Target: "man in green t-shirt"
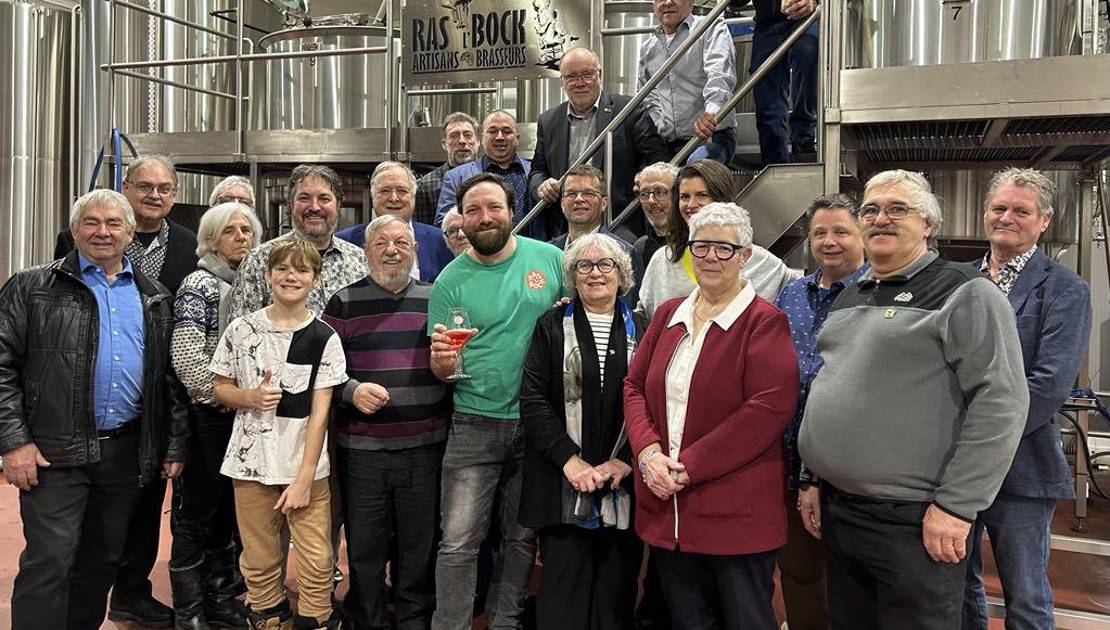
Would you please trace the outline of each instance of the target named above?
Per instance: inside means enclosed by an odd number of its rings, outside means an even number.
[[[517,515],[521,486],[524,433],[519,416],[519,391],[524,357],[537,318],[561,296],[562,252],[554,246],[510,233],[515,199],[512,187],[496,174],[480,173],[465,181],[458,191],[458,207],[471,248],[451,262],[437,279],[430,296],[428,319],[432,343],[431,369],[441,380],[449,380],[459,358],[444,330],[461,327],[462,321],[446,322],[449,308],[460,307],[466,310],[470,326],[477,331],[465,347],[464,370],[471,378],[455,381],[454,412],[443,464],[442,489],[442,538],[436,568],[437,607],[432,622],[433,630],[470,629],[477,570],[476,561],[479,545],[488,527],[496,493],[500,493],[500,520],[503,542],[494,574],[500,576],[495,601],[488,601],[485,609],[492,629],[517,627],[535,553],[535,532],[519,525]]]

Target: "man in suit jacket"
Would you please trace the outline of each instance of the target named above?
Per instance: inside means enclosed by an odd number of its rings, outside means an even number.
[[[987,610],[981,572],[981,541],[983,530],[987,530],[1005,598],[1007,628],[1053,628],[1053,595],[1047,576],[1051,523],[1057,499],[1075,498],[1071,475],[1061,445],[1056,413],[1069,394],[1086,351],[1091,327],[1090,289],[1079,276],[1045,256],[1037,247],[1038,237],[1047,229],[1053,214],[1054,182],[1033,169],[1010,168],[994,174],[988,190],[983,219],[991,251],[976,264],[1005,292],[1015,312],[1029,394],[1029,411],[1014,461],[992,506],[979,514],[974,524],[963,618],[963,629],[987,629]]]
[[[630,101],[630,97],[603,92],[600,62],[596,54],[586,48],[575,48],[566,53],[560,64],[561,81],[568,100],[545,112],[538,119],[536,144],[529,181],[529,190],[533,204],[541,199],[550,203],[558,203],[560,195],[558,180],[571,164]],[[618,213],[633,199],[633,178],[640,169],[654,162],[667,160],[671,157],[646,108],[640,105],[614,132],[611,200]],[[643,218],[638,213],[625,223],[636,235],[644,233]],[[603,148],[596,152],[588,163],[603,170],[605,152]]]
[[[128,165],[125,173],[122,192],[130,204],[136,220],[134,237],[126,247],[125,256],[147,278],[157,279],[172,295],[176,293],[185,277],[197,269],[196,238],[195,233],[167,219],[175,200],[178,189],[177,171],[168,157],[157,155],[145,155],[137,158]],[[130,521],[129,532],[118,575],[112,591],[108,619],[117,622],[126,621],[153,628],[173,627],[173,610],[153,597],[149,576],[157,559],[162,508],[166,491],[165,479],[156,476],[144,489]],[[57,235],[54,259],[65,258],[75,247],[73,236],[68,228]]]
[[[454,258],[444,241],[442,231],[436,227],[412,220],[415,204],[416,178],[409,168],[397,162],[385,161],[376,167],[371,177],[371,190],[374,216],[386,214],[396,216],[411,226],[417,247],[416,261],[411,275],[423,281],[433,282],[445,266]],[[335,236],[360,247],[365,247],[365,222],[336,232]]]

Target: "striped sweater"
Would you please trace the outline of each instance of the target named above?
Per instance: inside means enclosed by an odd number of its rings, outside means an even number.
[[[451,396],[447,386],[436,378],[430,367],[430,339],[427,334],[427,311],[431,284],[413,280],[399,294],[392,294],[367,276],[338,291],[328,303],[322,318],[336,330],[343,345],[349,380],[344,386],[332,413],[338,443],[341,447],[364,450],[394,450],[432,444],[446,439]],[[389,402],[375,413],[368,415],[361,413],[353,404],[353,394],[358,385],[365,382],[374,382],[389,392]]]

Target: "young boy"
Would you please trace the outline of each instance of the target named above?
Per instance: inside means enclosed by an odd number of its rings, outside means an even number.
[[[215,373],[214,396],[219,403],[238,410],[220,473],[233,479],[237,519],[244,548],[240,563],[248,588],[249,617],[253,628],[338,628],[331,606],[333,565],[330,529],[329,461],[324,446],[332,387],[347,380],[344,356],[338,336],[331,327],[316,318],[304,304],[309,293],[318,284],[322,261],[314,245],[291,237],[274,246],[269,254],[266,276],[272,290],[273,304],[232,321],[217,347],[209,368]],[[297,558],[299,597],[298,614],[294,617],[283,592],[280,543],[283,518],[288,524]]]

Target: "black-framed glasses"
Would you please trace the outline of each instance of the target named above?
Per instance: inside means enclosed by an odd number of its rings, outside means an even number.
[[[617,266],[616,260],[610,258],[602,258],[596,261],[581,259],[577,260],[574,265],[577,272],[584,275],[591,273],[596,267],[602,274],[607,274],[613,271]]]
[[[692,256],[699,258],[705,258],[713,250],[717,259],[723,261],[729,260],[745,248],[736,244],[727,242],[704,240],[691,240],[688,244]]]
[[[464,229],[460,226],[455,227],[447,228],[444,232],[447,236],[453,238],[459,235]]]
[[[655,188],[651,189],[643,189],[638,192],[638,197],[640,201],[649,201],[653,196],[657,199],[663,200],[670,197],[670,189],[664,188]]]
[[[880,213],[885,213],[889,220],[896,221],[904,219],[908,216],[910,212],[918,210],[917,208],[901,204],[892,204],[882,208],[875,204],[867,204],[860,208],[859,216],[863,221],[872,222],[876,220]]]
[[[128,183],[133,186],[146,196],[156,191],[160,196],[167,196],[175,192],[176,188],[171,184],[165,184],[157,185],[147,182],[133,182],[128,179]]]
[[[568,198],[573,199],[580,196],[588,200],[593,200],[601,197],[602,193],[599,191],[591,189],[568,189],[562,194]]]
[[[595,68],[594,70],[584,71],[579,73],[562,75],[561,79],[569,84],[576,83],[580,81],[593,81],[598,75],[599,71]]]

